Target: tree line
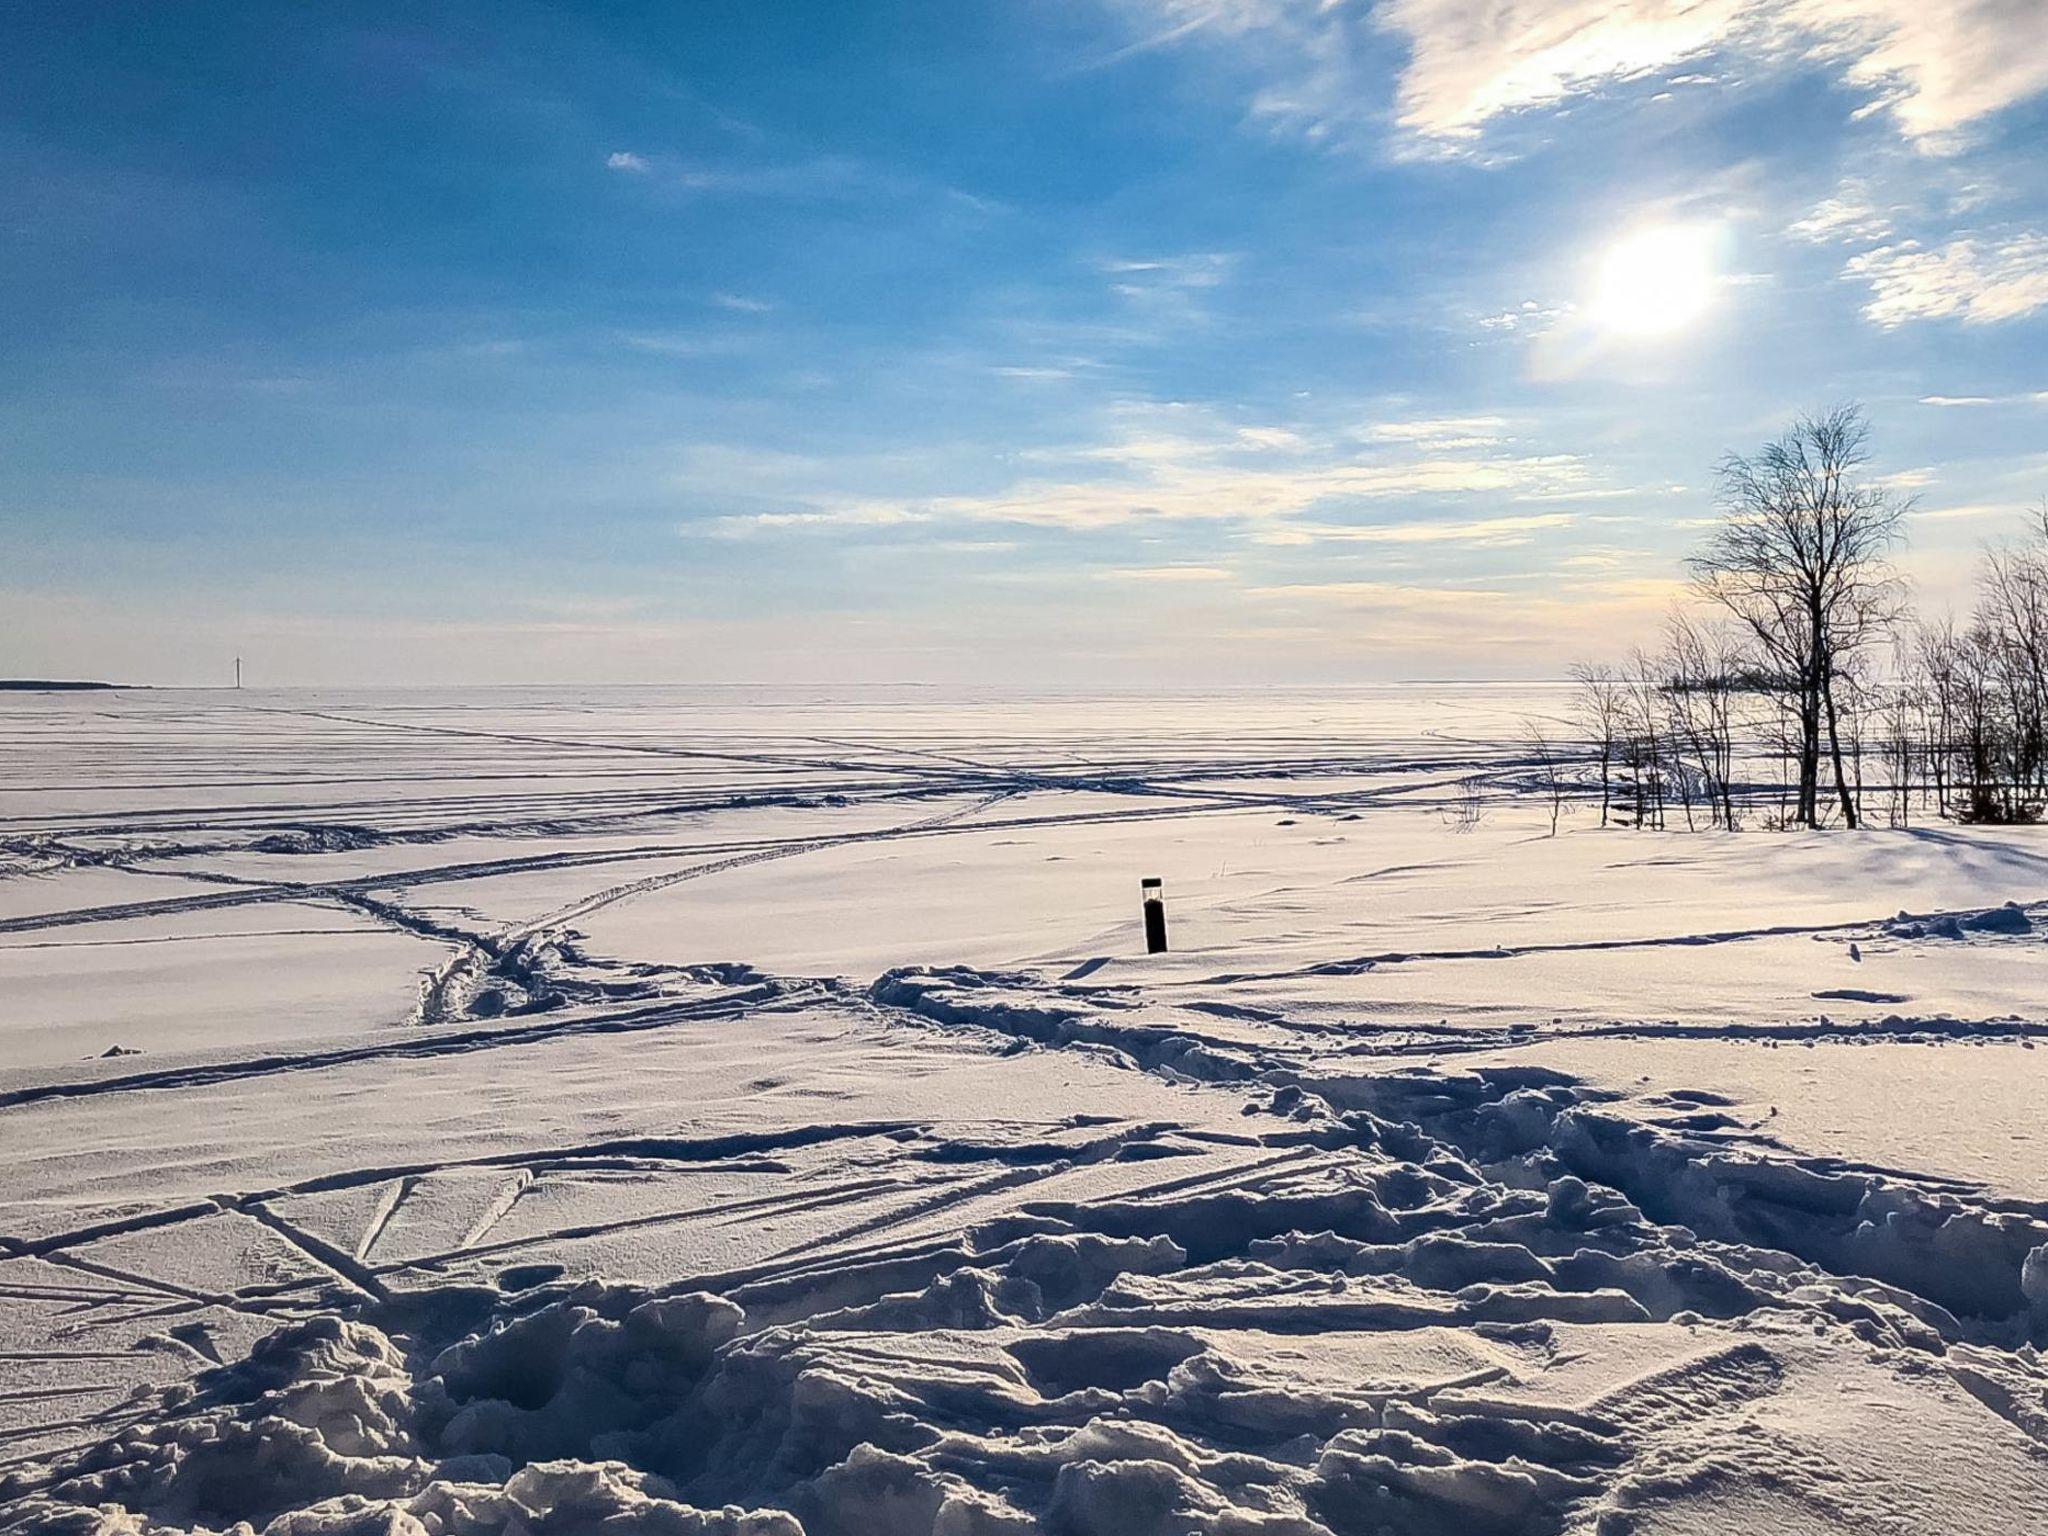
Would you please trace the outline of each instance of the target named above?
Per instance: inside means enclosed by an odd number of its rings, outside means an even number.
[[[1924,621],[1911,610],[1907,585],[1892,561],[1914,502],[1868,473],[1870,425],[1853,404],[1802,420],[1753,454],[1729,454],[1715,472],[1719,519],[1687,563],[1693,607],[1672,613],[1661,644],[1616,662],[1576,666],[1572,720],[1579,760],[1536,726],[1528,730],[1532,764],[1549,801],[1552,829],[1568,796],[1598,791],[1601,821],[1643,828],[1862,825],[1875,813],[1894,826],[1931,813],[1982,824],[2037,821],[2048,801],[2048,500],[2037,509],[2024,535],[1985,550],[1970,613]]]

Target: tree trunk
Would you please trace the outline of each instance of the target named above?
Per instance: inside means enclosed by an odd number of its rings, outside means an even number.
[[[1832,681],[1823,681],[1823,691],[1829,747],[1838,798],[1847,828],[1854,831],[1859,825],[1855,798],[1850,791],[1838,735],[1837,711],[1832,691]]]
[[[1819,733],[1819,712],[1817,703],[1811,697],[1802,699],[1800,709],[1799,775],[1796,819],[1799,824],[1812,828],[1818,827]]]

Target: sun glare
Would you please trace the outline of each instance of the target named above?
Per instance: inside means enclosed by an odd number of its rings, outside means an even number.
[[[1650,337],[1674,333],[1695,321],[1711,301],[1715,287],[1718,232],[1713,225],[1655,225],[1632,232],[1611,245],[1598,265],[1590,307],[1602,328],[1626,336]]]

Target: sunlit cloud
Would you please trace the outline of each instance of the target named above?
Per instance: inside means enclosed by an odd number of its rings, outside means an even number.
[[[1814,244],[1847,243],[1871,245],[1889,238],[1894,232],[1896,218],[1901,210],[1894,206],[1881,206],[1862,183],[1853,183],[1840,188],[1835,195],[1822,200],[1798,220],[1789,225],[1786,232],[1794,237]]]
[[[1290,523],[1260,530],[1255,536],[1258,542],[1279,545],[1303,545],[1317,543],[1360,543],[1505,545],[1526,543],[1529,535],[1537,531],[1562,529],[1571,526],[1577,519],[1570,513],[1550,513],[1468,520],[1420,520],[1389,523],[1349,525]]]
[[[1725,84],[1729,69],[1706,74],[1686,66],[1722,54],[1754,70],[1805,60],[1821,61],[1870,98],[1868,110],[1888,113],[1905,138],[1941,149],[1961,130],[2048,88],[2048,61],[2038,0],[1566,0],[1387,0],[1372,9],[1322,0],[1124,0],[1140,16],[1147,48],[1208,39],[1227,44],[1261,76],[1249,107],[1253,117],[1318,139],[1374,121],[1370,44],[1375,28],[1404,39],[1410,55],[1396,87],[1392,116],[1411,143],[1438,152],[1469,153],[1495,120],[1613,86],[1663,77],[1662,83]]]
[[[1407,36],[1412,54],[1397,91],[1397,121],[1424,140],[1470,141],[1493,119],[1507,113],[1556,103],[1575,93],[1614,81],[1635,78],[1698,56],[1729,37],[1752,8],[1745,0],[1641,0],[1629,5],[1606,0],[1507,0],[1481,8],[1458,0],[1392,0],[1376,13],[1382,25]]]
[[[1955,131],[2048,89],[2048,21],[2038,0],[1948,0],[1934,5],[1922,0],[1797,0],[1786,8],[1793,23],[1809,28],[1822,46],[1843,61],[1846,78],[1870,90],[1908,137],[1937,148]]]
[[[1173,564],[1161,566],[1112,568],[1096,572],[1096,579],[1169,584],[1225,582],[1233,579],[1231,572],[1221,567],[1189,564]]]
[[[1421,496],[1459,496],[1561,486],[1577,481],[1584,473],[1578,460],[1565,454],[1496,459],[1448,458],[1393,464],[1334,464],[1267,470],[1238,466],[1149,459],[1150,470],[1135,480],[1030,481],[994,495],[936,497],[916,502],[864,502],[843,510],[849,519],[881,515],[890,508],[905,516],[942,520],[1012,523],[1079,530],[1108,528],[1131,523],[1197,521],[1268,521],[1287,518],[1329,502]]]
[[[1525,300],[1518,307],[1477,316],[1475,322],[1480,330],[1500,334],[1538,334],[1550,328],[1571,313],[1571,305],[1543,304],[1533,300]]]
[[[726,515],[683,526],[683,533],[707,533],[714,537],[737,539],[778,530],[883,528],[931,522],[932,515],[895,504],[877,502],[808,510]]]
[[[1889,329],[1914,320],[1956,318],[1973,325],[2017,319],[2048,306],[2048,236],[2030,232],[2000,239],[1965,237],[1931,248],[1909,240],[1853,256],[1844,267],[1844,276],[1868,284],[1872,293],[1862,312],[1872,321]]]
[[[1352,524],[1328,515],[1349,506],[1397,500],[1538,499],[1601,493],[1576,455],[1512,451],[1496,416],[1449,417],[1368,425],[1352,437],[1324,438],[1303,429],[1272,425],[1232,428],[1191,407],[1128,405],[1111,414],[1118,433],[1107,441],[1016,456],[1070,471],[1032,475],[996,491],[918,496],[846,495],[829,491],[834,466],[818,463],[810,486],[788,473],[790,460],[772,459],[765,475],[747,473],[748,455],[694,453],[692,485],[752,490],[777,484],[803,504],[713,519],[707,530],[731,537],[760,531],[928,523],[997,523],[1076,531],[1171,523],[1240,523],[1257,527],[1260,541],[1298,544],[1319,541],[1424,543],[1496,541],[1568,525],[1571,512]],[[721,462],[740,474],[700,472],[702,466]]]
[[[1398,443],[1425,443],[1437,448],[1474,446],[1499,441],[1509,424],[1500,416],[1453,416],[1401,421],[1376,422],[1366,427],[1364,436],[1375,441]]]
[[[1272,427],[1247,427],[1239,429],[1236,435],[1239,443],[1247,448],[1258,449],[1283,450],[1303,447],[1304,441],[1300,434],[1289,429]]]

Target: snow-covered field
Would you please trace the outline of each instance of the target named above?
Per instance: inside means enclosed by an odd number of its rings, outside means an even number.
[[[1935,826],[1854,834],[1602,832],[1580,807],[1554,839],[1515,745],[1522,717],[1562,715],[1562,689],[1446,685],[1212,696],[977,696],[923,689],[0,695],[0,1530],[443,1533],[1099,1534],[2036,1532],[2048,1519],[2048,834]],[[1164,878],[1173,950],[1143,955],[1137,882]],[[1486,818],[1466,832],[1448,812],[1469,775],[1487,781]]]

